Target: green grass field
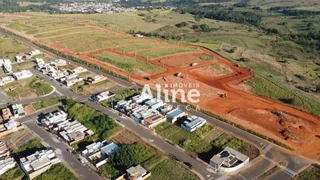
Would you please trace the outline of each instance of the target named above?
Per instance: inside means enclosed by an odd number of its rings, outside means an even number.
[[[92,31],[94,32],[77,32],[73,34],[64,35],[56,37],[45,39],[45,42],[50,43],[58,42],[70,39],[82,37],[83,38],[88,37],[88,39],[90,39],[89,36],[108,36],[111,34],[107,32]]]
[[[19,167],[16,167],[8,171],[1,175],[0,176],[0,180],[22,180],[25,174],[24,173]]]
[[[61,180],[77,180],[76,176],[67,168],[61,163],[57,163],[59,164],[56,164],[51,167],[46,171],[38,176],[35,177],[34,180],[46,180],[50,179]]]
[[[316,165],[312,165],[308,167],[308,168],[301,172],[299,174],[292,178],[294,180],[318,180],[320,176],[320,168]]]
[[[72,41],[66,42],[58,45],[59,47],[66,48],[72,48],[76,46],[82,45],[88,43],[93,43],[97,41],[101,41],[110,39],[114,39],[121,38],[121,37],[114,36],[110,34],[111,35],[106,35],[108,34],[101,36],[96,36],[88,38],[79,39]]]
[[[169,44],[159,44],[151,41],[150,44],[143,44],[129,45],[123,46],[115,49],[123,52],[129,52],[144,50],[153,48],[166,47],[171,45]]]
[[[22,23],[17,22],[10,24],[6,27],[19,31],[26,31],[33,30],[34,28],[30,26],[24,24]]]
[[[16,40],[9,37],[3,36],[0,35],[0,57],[3,58],[7,58],[11,59],[12,62],[13,60],[13,58],[20,53],[27,52],[31,50],[32,49],[19,41]]]
[[[13,150],[12,153],[13,156],[17,158],[20,158],[28,156],[36,152],[37,151],[45,149],[45,147],[41,144],[40,140],[36,139],[35,139],[31,141],[30,141],[22,146],[18,148]]]
[[[76,32],[89,31],[93,31],[97,30],[96,28],[88,27],[84,27],[80,28],[78,27],[74,27],[72,28],[61,30],[57,30],[55,31],[36,34],[35,37],[40,38],[48,38],[52,36],[58,36],[69,33],[74,33],[76,30]]]
[[[173,48],[175,47],[168,49],[166,49],[150,50],[137,53],[137,55],[147,58],[155,58],[170,55],[181,53],[188,52],[195,52],[199,50],[197,48],[187,47],[179,47]]]
[[[156,73],[163,71],[163,68],[146,62],[139,60],[126,56],[116,54],[111,52],[105,51],[104,52],[97,54],[95,54],[91,55],[91,56],[104,62],[106,62],[119,68],[127,72],[134,73],[132,74],[139,75],[148,75]]]

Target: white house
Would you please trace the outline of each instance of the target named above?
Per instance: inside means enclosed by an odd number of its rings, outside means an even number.
[[[162,100],[161,99],[153,98],[154,99],[147,100],[144,104],[148,106],[148,107],[153,109],[157,109],[163,106],[164,104]]]
[[[33,56],[32,57],[43,53],[39,50],[37,49],[34,50],[29,53],[31,55],[29,56]]]
[[[115,94],[109,91],[105,91],[100,93],[96,95],[94,96],[96,97],[94,97],[96,101],[101,102],[110,98],[114,96],[115,96]]]
[[[169,122],[174,123],[180,118],[186,115],[186,114],[183,110],[179,108],[176,108],[172,110],[166,114],[166,117]]]
[[[14,104],[16,105],[12,105],[12,108],[13,116],[17,118],[18,117],[24,116],[26,114],[24,110],[24,108],[22,104]]]
[[[16,163],[12,157],[9,158],[0,160],[0,175],[4,174],[4,173],[13,168],[16,166]]]
[[[10,59],[0,59],[0,65],[2,66],[5,73],[12,73],[12,63]]]
[[[11,76],[6,76],[1,78],[0,79],[0,86],[3,86],[16,80]]]
[[[44,124],[50,125],[52,124],[56,124],[60,122],[65,121],[67,118],[67,113],[66,113],[63,111],[58,111],[56,112],[50,113],[46,115],[45,115],[44,119],[41,120],[41,123]]]
[[[196,116],[189,116],[186,121],[185,121],[181,124],[181,128],[182,128],[189,132],[192,132],[206,124],[206,120],[200,117]]]
[[[215,169],[219,171],[228,173],[233,172],[235,172],[249,164],[249,157],[227,146],[225,149],[218,154],[214,155],[210,160],[210,165]]]
[[[87,69],[80,66],[77,67],[71,70],[73,73],[77,74],[89,71]]]
[[[15,79],[18,80],[29,78],[33,76],[33,73],[31,71],[27,70],[23,70],[19,72],[17,72],[12,74]]]
[[[7,130],[14,130],[12,131],[17,130],[17,126],[18,128],[21,124],[18,122],[14,120],[11,120],[7,121],[5,124],[4,122],[4,126],[5,126]]]
[[[55,153],[52,149],[48,150],[44,150],[38,151],[33,154],[26,157],[21,158],[20,161],[21,167],[24,172],[28,175],[29,175],[30,179],[32,179],[36,176],[40,174],[51,167],[54,164],[56,164],[60,162]]]
[[[15,57],[16,62],[20,63],[23,62],[24,62],[23,56],[18,55],[16,56]]]

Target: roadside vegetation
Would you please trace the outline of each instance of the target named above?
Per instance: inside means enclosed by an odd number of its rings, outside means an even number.
[[[74,174],[61,163],[59,163],[52,166],[47,170],[43,173],[42,173],[34,178],[34,180],[47,180],[51,179],[60,180],[76,180],[79,178],[76,178]]]
[[[28,156],[36,152],[37,151],[41,150],[46,149],[41,143],[40,140],[36,139],[34,139],[16,149],[15,148],[12,152],[13,157],[15,157],[15,159],[19,160],[20,158]]]
[[[320,176],[320,170],[319,165],[315,165],[317,164],[313,165],[312,165],[308,167],[308,168],[301,172],[299,174],[292,178],[294,180],[318,180]]]
[[[55,98],[50,98],[35,102],[36,103],[32,103],[33,106],[35,110],[39,110],[45,108],[56,105],[60,103],[61,99],[63,99],[63,97],[53,97]]]
[[[282,166],[286,166],[288,164],[285,162],[281,162],[279,167],[279,165],[277,165],[273,166],[273,167],[261,175],[256,178],[256,180],[263,180],[268,178],[269,177],[282,169]]]

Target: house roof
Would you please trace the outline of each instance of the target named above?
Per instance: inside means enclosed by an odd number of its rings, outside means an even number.
[[[131,168],[127,169],[127,173],[131,176],[138,177],[140,177],[147,173],[147,169],[146,171],[141,165],[138,165],[134,167],[129,167]]]

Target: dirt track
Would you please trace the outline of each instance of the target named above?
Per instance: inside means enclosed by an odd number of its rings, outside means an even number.
[[[316,137],[320,135],[320,118],[290,106],[250,93],[233,88],[245,80],[254,76],[250,70],[240,67],[217,54],[205,48],[201,48],[202,53],[215,57],[216,61],[197,61],[199,64],[193,67],[185,65],[195,61],[195,57],[200,52],[185,53],[181,53],[158,58],[149,59],[138,56],[133,52],[126,53],[115,50],[115,47],[106,48],[98,50],[94,50],[83,54],[72,52],[72,49],[64,49],[57,46],[57,44],[47,44],[42,39],[9,29],[2,25],[0,26],[9,30],[62,52],[66,54],[74,56],[108,69],[124,76],[126,76],[139,83],[148,84],[153,87],[157,84],[167,85],[171,83],[197,83],[202,96],[198,105],[202,108],[208,110],[245,127],[282,142],[296,149],[296,153],[310,158],[317,159],[320,157],[320,138]],[[128,73],[114,66],[96,59],[89,56],[90,53],[98,52],[101,51],[109,51],[134,58],[163,67],[165,71],[149,76],[150,80],[146,80],[146,78]],[[190,71],[198,68],[216,64],[216,63],[223,64],[232,69],[231,73],[220,76],[203,76],[200,74],[191,73]],[[123,36],[123,34],[114,32],[113,31],[97,27],[99,29]],[[183,78],[173,76],[174,73],[182,72]],[[175,46],[191,46],[191,45],[172,43]],[[226,93],[228,97],[222,98],[218,97],[222,93]],[[87,24],[88,28],[96,26]],[[164,43],[163,41],[155,40],[158,43]],[[180,61],[185,64],[179,65]],[[181,59],[187,59],[182,62]]]

